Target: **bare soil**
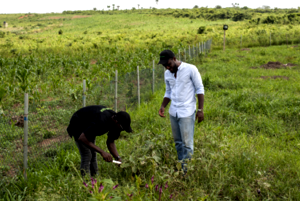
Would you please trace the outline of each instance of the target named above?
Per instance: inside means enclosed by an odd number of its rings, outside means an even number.
[[[289,77],[285,76],[261,76],[262,79],[282,79],[289,80]]]
[[[97,63],[97,60],[93,59],[90,61],[91,66],[92,65],[93,65]]]
[[[48,147],[54,144],[65,141],[69,139],[70,139],[69,135],[63,135],[59,136],[43,140],[42,142],[38,143],[38,147],[39,146],[43,148]]]
[[[20,17],[17,19],[22,19],[30,16],[34,16],[32,15],[25,15]]]
[[[250,51],[252,49],[246,48],[242,48],[241,51]]]
[[[11,120],[9,122],[7,122],[11,125],[13,122],[15,126],[22,127],[23,129],[24,125],[24,116],[22,115],[18,116],[12,116]]]
[[[74,15],[76,16],[72,16],[71,19],[75,19],[84,18],[90,17],[92,16],[80,15]],[[58,19],[71,18],[69,17],[64,17],[60,16],[62,17],[58,16],[51,16],[53,17],[43,18],[40,19]]]
[[[285,64],[283,64],[277,61],[278,62],[269,62],[266,64],[260,66],[260,68],[269,69],[278,69],[290,67],[296,66],[296,64],[289,63]]]

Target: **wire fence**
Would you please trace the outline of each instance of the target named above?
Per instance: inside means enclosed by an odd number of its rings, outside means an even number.
[[[250,35],[243,35],[236,37],[229,37],[225,36],[225,47],[228,48],[235,48],[240,49],[254,47],[263,47],[281,45],[291,46],[295,46],[300,45],[300,33],[296,32],[283,33],[275,32],[271,32],[267,33],[266,31],[261,31],[256,34]],[[223,49],[223,42],[224,38],[221,36],[219,37],[214,37],[213,40],[213,49]]]
[[[99,82],[92,85],[83,81],[83,93],[75,98],[66,97],[54,98],[51,100],[44,100],[43,106],[33,101],[29,101],[28,108],[26,108],[26,94],[25,97],[25,109],[21,108],[17,105],[9,111],[3,111],[0,117],[0,177],[5,178],[12,178],[21,171],[26,179],[26,169],[29,167],[34,168],[33,164],[37,161],[45,164],[57,154],[58,147],[63,143],[70,142],[71,139],[66,131],[70,118],[75,111],[86,105],[102,105],[112,108],[116,111],[123,111],[139,107],[140,103],[150,101],[154,92],[164,86],[164,73],[165,69],[161,66],[157,65],[158,61],[152,61],[145,70],[138,67],[136,72],[129,72],[118,76],[117,71],[114,80],[103,79]],[[191,63],[199,61],[210,51],[212,40],[196,44],[175,52],[178,60]]]

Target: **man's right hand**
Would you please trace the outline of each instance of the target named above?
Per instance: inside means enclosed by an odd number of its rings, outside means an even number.
[[[104,152],[100,155],[102,155],[104,161],[105,160],[107,162],[112,162],[113,158],[112,157],[109,153],[105,152]]]
[[[161,108],[159,110],[159,114],[161,117],[165,117],[164,114],[165,109],[162,105]]]

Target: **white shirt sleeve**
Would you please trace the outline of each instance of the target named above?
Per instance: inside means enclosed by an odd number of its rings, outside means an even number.
[[[165,76],[163,77],[165,77],[166,91],[164,97],[164,98],[168,98],[171,99],[171,90],[170,85],[166,78],[167,77],[166,73],[168,72],[166,70],[165,72]]]
[[[201,76],[196,66],[192,66],[191,71],[191,78],[195,88],[195,93],[198,94],[203,94],[204,96],[204,87],[203,85]]]

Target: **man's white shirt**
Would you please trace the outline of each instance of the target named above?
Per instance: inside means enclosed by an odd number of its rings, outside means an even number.
[[[182,118],[190,116],[195,112],[196,108],[196,99],[195,94],[204,94],[204,87],[202,81],[201,76],[196,66],[186,63],[182,62],[178,69],[177,74],[175,79],[174,74],[167,70],[165,72],[165,80],[166,88],[165,97],[171,99],[171,104],[169,110],[170,115],[176,118],[176,113],[178,118]]]

